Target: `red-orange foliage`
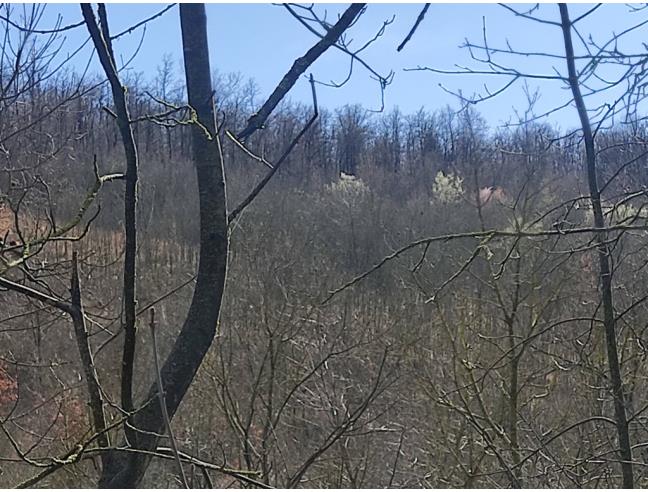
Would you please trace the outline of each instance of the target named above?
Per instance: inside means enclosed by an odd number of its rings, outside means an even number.
[[[18,385],[16,379],[12,377],[8,371],[4,362],[0,361],[0,406],[15,403],[18,397]]]

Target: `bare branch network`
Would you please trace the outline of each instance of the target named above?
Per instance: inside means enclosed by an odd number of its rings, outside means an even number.
[[[648,255],[648,125],[645,120],[646,8],[626,6],[625,27],[610,35],[588,31],[594,19],[607,16],[612,6],[493,5],[510,20],[556,36],[520,45],[491,30],[485,18],[462,44],[468,62],[439,68],[434,29],[438,5],[420,4],[399,27],[390,13],[365,30],[372,4],[349,4],[332,17],[322,5],[287,4],[273,7],[311,38],[292,60],[278,60],[277,85],[260,98],[258,87],[242,75],[212,71],[206,6],[186,3],[159,6],[115,29],[115,6],[83,4],[72,19],[44,15],[45,5],[0,6],[0,220],[0,485],[20,487],[345,488],[630,488],[648,485]],[[385,107],[398,82],[390,68],[370,64],[372,52],[388,43],[392,56],[408,56],[424,44],[430,56],[409,70],[424,83],[429,77],[458,98],[459,109],[422,109],[412,114]],[[154,74],[139,74],[137,55],[155,24],[176,14],[182,38],[182,67],[165,55]],[[365,73],[381,99],[372,111],[351,103],[333,110],[318,102],[326,88],[339,88]],[[500,100],[519,89],[526,101],[503,127],[490,128],[478,104]],[[471,97],[451,87],[451,77],[473,77],[484,89]],[[564,132],[543,119],[572,110],[578,127]],[[322,73],[316,64],[328,52],[343,60],[341,74]],[[308,102],[291,104],[286,98],[296,86],[310,87]],[[62,40],[80,28],[89,36],[67,52]],[[547,108],[544,88],[553,86],[565,96]],[[91,73],[92,60],[99,61],[101,76]]]

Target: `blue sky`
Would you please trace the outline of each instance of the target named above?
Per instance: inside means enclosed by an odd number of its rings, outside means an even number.
[[[385,20],[395,17],[383,36],[365,52],[364,59],[379,73],[395,72],[394,80],[385,93],[386,111],[397,106],[406,114],[423,107],[432,110],[448,104],[456,106],[456,98],[446,93],[439,85],[469,95],[487,85],[492,91],[508,80],[500,77],[454,75],[450,76],[418,71],[408,72],[403,69],[424,66],[451,70],[457,65],[477,66],[459,46],[466,38],[477,43],[481,41],[484,20],[490,47],[505,47],[507,41],[516,49],[562,54],[561,29],[518,18],[497,4],[432,4],[425,19],[414,37],[401,53],[397,53],[396,48],[407,33],[421,8],[421,4],[372,4],[348,36],[354,40],[352,47],[361,45],[373,36]],[[260,101],[267,96],[295,59],[300,56],[317,40],[281,6],[268,4],[207,4],[207,11],[212,67],[223,73],[238,72],[257,81]],[[141,49],[129,67],[152,79],[164,55],[169,53],[179,70],[181,66],[181,43],[177,6],[147,26]],[[363,69],[356,67],[351,81],[341,89],[319,87],[318,98],[321,106],[332,108],[357,102],[368,108],[379,108],[380,92],[377,85]],[[631,13],[626,5],[609,3],[596,11],[581,27],[581,34],[601,41],[624,28],[648,17],[646,12]],[[479,106],[478,109],[493,127],[515,118],[515,110],[522,113],[527,106],[521,83],[507,93]],[[163,4],[108,4],[108,12],[113,34],[161,10]],[[348,57],[336,50],[329,50],[310,70],[319,81],[343,80],[348,69]],[[541,93],[535,111],[539,113],[565,101],[569,94],[558,81],[533,82],[528,87]],[[545,61],[530,57],[511,59],[500,57],[500,61],[533,73],[565,72],[564,61],[556,59]],[[52,26],[60,14],[65,24],[81,20],[78,4],[49,4],[41,23],[41,28]],[[127,60],[139,44],[142,34],[141,29],[120,39],[115,48],[118,55]],[[573,107],[551,116],[551,121],[565,129],[575,125],[577,118]],[[88,36],[84,28],[66,33],[65,51],[72,51]],[[291,100],[310,101],[310,88],[304,78],[290,94]],[[348,4],[319,4],[315,7],[320,14],[326,11],[329,19],[334,19]],[[542,4],[538,14],[547,19],[558,20],[558,7],[554,4]],[[573,19],[592,5],[574,4],[569,7]],[[83,67],[90,53],[87,49],[75,59],[75,66]],[[629,40],[638,51],[645,29]],[[514,8],[521,10],[530,6],[517,4]]]

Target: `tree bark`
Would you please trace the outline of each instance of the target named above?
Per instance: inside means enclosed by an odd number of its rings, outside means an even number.
[[[169,416],[173,418],[215,336],[225,282],[228,251],[228,235],[225,185],[220,144],[215,125],[206,25],[206,17],[204,4],[180,4],[180,13],[186,80],[189,103],[201,125],[192,126],[192,155],[197,175],[200,210],[200,252],[196,286],[186,320],[162,369],[162,378],[166,394],[166,403]],[[140,484],[151,458],[143,454],[114,451],[110,454],[100,480],[100,487],[119,488],[134,488]],[[159,439],[152,433],[159,434],[164,430],[164,419],[156,398],[157,386],[153,383],[145,400],[148,404],[133,418],[136,428],[146,432],[138,433],[137,448],[143,450],[154,450]],[[204,129],[211,135],[206,135]]]

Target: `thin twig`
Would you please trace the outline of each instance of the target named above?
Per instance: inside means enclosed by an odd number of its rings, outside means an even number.
[[[156,335],[155,309],[150,307],[150,323],[149,325],[151,333],[152,347],[153,352],[155,376],[158,389],[158,397],[164,421],[167,431],[171,446],[172,452],[177,463],[182,483],[185,489],[190,489],[188,484],[179,454],[176,440],[172,431],[171,425],[164,394],[164,390],[159,359]]]
[[[163,9],[155,14],[128,28],[121,32],[113,36],[111,36],[111,40],[115,40],[126,34],[130,33],[134,30],[140,27],[161,16],[165,13],[172,8],[178,4],[174,3],[167,6]]]

